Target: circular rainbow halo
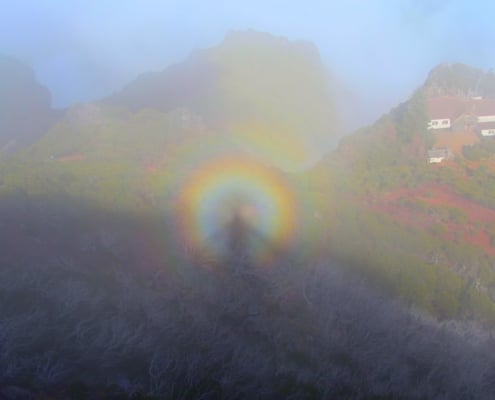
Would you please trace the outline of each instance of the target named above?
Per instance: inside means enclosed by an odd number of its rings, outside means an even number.
[[[238,240],[243,252],[248,255],[258,264],[269,264],[279,252],[289,246],[294,236],[296,211],[295,200],[289,185],[281,173],[246,157],[222,156],[206,162],[198,167],[185,181],[178,198],[179,210],[179,224],[181,228],[182,240],[194,248],[207,250],[219,257],[224,257],[232,251],[233,241]]]

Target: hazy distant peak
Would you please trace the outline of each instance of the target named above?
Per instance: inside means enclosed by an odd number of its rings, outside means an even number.
[[[284,166],[291,164],[300,166],[317,157],[334,142],[337,129],[333,95],[328,75],[316,46],[304,41],[291,41],[286,38],[252,30],[230,32],[222,43],[215,47],[196,51],[182,62],[168,67],[161,72],[144,74],[128,85],[120,92],[104,100],[110,104],[126,107],[134,111],[146,108],[167,112],[179,108],[187,109],[199,116],[206,126],[218,132],[228,132],[229,136],[250,149],[256,148],[253,152],[263,152],[263,157],[271,160],[280,143],[292,143],[292,152]]]
[[[16,99],[18,95],[21,95],[21,92],[30,92],[31,97],[33,96],[37,97],[33,101],[45,103],[44,104],[49,107],[51,103],[51,93],[47,88],[39,84],[32,68],[15,58],[0,54],[0,97],[9,97],[9,103]]]
[[[304,47],[301,45],[307,45],[317,51],[316,47],[312,43],[298,40],[293,42],[287,38],[288,37],[275,35],[267,32],[258,31],[251,29],[247,30],[233,30],[228,32],[223,42],[218,46],[222,47],[237,46],[243,47],[247,46],[270,47],[289,48]]]
[[[0,146],[6,143],[16,143],[8,148],[12,150],[35,140],[44,134],[55,117],[55,113],[51,108],[51,94],[49,90],[37,82],[34,71],[28,66],[14,58],[0,54]]]
[[[289,43],[288,38],[281,36],[277,36],[267,32],[257,31],[253,29],[249,29],[245,30],[231,30],[227,33],[225,38],[223,42],[225,44],[230,44],[232,43],[240,45],[244,44],[248,44],[273,42],[278,44]]]
[[[17,59],[8,55],[0,54],[0,76],[2,79],[2,83],[6,81],[7,74],[9,78],[14,78],[35,81],[35,75],[33,70],[28,66]]]
[[[495,75],[492,70],[485,71],[462,63],[442,63],[431,70],[426,81],[424,86],[429,96],[434,97],[448,95],[456,95],[470,97],[495,97]]]
[[[303,40],[290,40],[284,36],[279,36],[266,32],[258,31],[251,29],[246,30],[232,30],[228,32],[223,42],[217,47],[239,47],[243,48],[250,47],[254,49],[259,48],[265,48],[284,49],[296,52],[303,56],[317,60],[321,62],[320,52],[315,44],[309,41]]]

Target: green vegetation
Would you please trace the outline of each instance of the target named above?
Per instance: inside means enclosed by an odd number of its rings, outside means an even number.
[[[433,204],[429,201],[406,196],[389,203],[381,199],[382,209],[375,207],[376,201],[395,191],[417,190],[428,187],[448,188],[468,200],[490,208],[495,208],[495,183],[490,169],[482,164],[473,168],[460,158],[450,167],[435,168],[427,164],[424,157],[432,138],[427,130],[424,102],[425,89],[420,89],[405,103],[370,127],[342,140],[337,153],[329,156],[312,171],[314,184],[308,194],[313,197],[316,204],[328,199],[328,209],[322,221],[312,221],[312,228],[303,234],[320,240],[320,246],[360,276],[365,276],[390,294],[400,297],[442,319],[473,319],[493,324],[495,320],[495,258],[487,254],[484,249],[467,243],[460,232],[452,231],[454,225],[464,229],[467,225],[473,234],[489,234],[491,228],[469,220],[467,210],[459,206]],[[483,140],[472,148],[472,152],[483,152],[483,157],[491,157],[495,141]],[[398,207],[405,213],[422,219],[402,222],[385,210],[391,205]]]
[[[404,143],[411,143],[415,137],[423,140],[428,148],[432,146],[433,138],[431,132],[427,128],[428,116],[425,95],[421,89],[414,93],[412,97],[407,102],[402,104],[392,112],[396,127],[397,135]]]
[[[158,210],[174,210],[173,198],[189,169],[187,156],[193,145],[201,147],[201,155],[191,158],[196,162],[227,152],[247,150],[257,152],[263,161],[272,152],[259,137],[273,138],[276,131],[294,139],[307,131],[325,133],[332,123],[331,100],[317,51],[307,44],[297,44],[255,33],[233,34],[222,46],[193,56],[200,71],[204,62],[220,66],[223,71],[213,92],[209,91],[189,109],[167,109],[135,107],[135,112],[117,105],[133,87],[105,103],[75,106],[39,141],[13,158],[4,158],[0,165],[0,197],[5,198],[22,193],[26,199],[72,198],[100,208],[141,215]],[[426,130],[425,88],[414,93],[410,100],[380,119],[376,124],[342,140],[339,150],[308,173],[291,176],[301,212],[297,245],[300,259],[309,260],[324,249],[332,249],[327,256],[340,260],[345,268],[367,278],[388,292],[441,318],[467,318],[495,321],[494,305],[495,293],[492,259],[464,242],[462,236],[454,233],[454,241],[448,238],[448,224],[469,224],[467,213],[459,207],[433,205],[413,197],[400,199],[401,208],[429,217],[432,222],[424,227],[411,226],[367,205],[391,190],[420,188],[425,185],[446,185],[463,196],[488,206],[495,206],[495,183],[488,169],[481,166],[474,169],[458,161],[456,166],[467,171],[463,179],[450,168],[433,169],[424,161],[424,152],[431,144],[431,133]],[[467,159],[482,159],[492,156],[495,141],[484,140],[464,152]],[[211,131],[202,123],[216,119],[227,124],[226,130]],[[245,132],[256,145],[250,148],[238,134]],[[40,228],[28,223],[25,228],[35,233]],[[476,231],[490,228],[477,226]]]
[[[142,76],[118,94],[98,103],[75,106],[65,112],[40,140],[13,155],[0,154],[0,338],[0,398],[6,385],[18,385],[43,394],[44,398],[184,399],[209,398],[276,398],[395,399],[412,392],[418,398],[478,398],[493,381],[485,368],[495,364],[491,342],[482,336],[495,328],[495,220],[477,215],[495,209],[494,142],[490,137],[463,149],[463,156],[444,166],[427,165],[425,151],[434,145],[434,136],[427,129],[426,100],[431,94],[495,95],[495,77],[459,64],[441,66],[431,73],[426,85],[377,123],[343,139],[338,149],[309,171],[286,174],[296,198],[298,219],[292,248],[277,249],[273,266],[259,265],[240,251],[213,255],[183,240],[180,229],[194,229],[181,221],[177,196],[186,178],[210,159],[227,154],[250,155],[255,159],[290,171],[321,153],[337,131],[332,95],[318,52],[312,45],[253,32],[233,33],[220,47],[195,53],[187,61],[159,73]],[[261,235],[262,246],[278,247]],[[462,334],[477,335],[475,341],[465,339]]]
[[[317,247],[314,241],[320,238],[320,246],[325,249],[324,253],[339,260],[346,269],[369,280],[389,293],[417,306],[442,319],[474,319],[491,324],[495,323],[495,272],[492,266],[494,260],[465,243],[452,243],[444,239],[445,227],[441,224],[435,224],[429,232],[397,223],[391,217],[379,212],[364,209],[349,197],[342,197],[332,191],[333,213],[322,221],[311,222],[320,226],[310,228],[319,232],[309,236],[312,243],[305,243],[301,246]],[[461,265],[466,265],[469,272],[465,274],[459,269]],[[454,218],[462,218],[462,212],[453,211]],[[443,216],[451,219],[451,215],[447,210]],[[479,281],[483,291],[474,283]],[[305,231],[304,236],[309,237]]]
[[[458,333],[477,334],[468,324],[477,323],[482,333],[494,330],[495,320],[495,222],[476,217],[470,207],[488,211],[495,209],[495,180],[492,166],[495,144],[491,137],[463,149],[463,156],[441,168],[426,164],[425,155],[435,139],[427,127],[426,98],[432,94],[495,94],[495,77],[459,65],[439,67],[411,98],[373,125],[343,139],[338,149],[309,171],[286,174],[296,198],[298,219],[292,248],[276,249],[277,257],[270,269],[236,253],[211,256],[181,238],[177,194],[189,173],[200,168],[203,162],[225,154],[249,154],[259,161],[291,169],[314,157],[336,132],[331,92],[317,51],[310,45],[250,32],[233,34],[219,47],[194,54],[189,60],[162,73],[146,75],[104,102],[71,107],[40,140],[14,155],[0,157],[0,223],[2,244],[0,278],[0,388],[10,383],[36,390],[52,388],[43,394],[55,398],[58,394],[81,400],[108,395],[116,399],[256,398],[262,392],[269,398],[395,399],[410,391],[420,398],[440,397],[461,398],[469,391],[475,399],[490,383],[485,366],[494,364],[491,342],[481,338],[473,345]],[[443,203],[442,193],[455,199]]]
[[[490,137],[482,137],[480,141],[473,145],[469,145],[463,146],[463,155],[467,160],[474,161],[480,161],[492,157],[495,153],[495,140]]]

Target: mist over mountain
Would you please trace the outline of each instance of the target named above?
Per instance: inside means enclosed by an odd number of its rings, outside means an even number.
[[[23,146],[33,143],[43,135],[54,121],[57,114],[51,107],[51,96],[49,90],[38,83],[32,69],[11,57],[0,55],[0,152],[11,152]]]
[[[49,92],[35,82],[33,72],[15,61],[3,60],[5,135],[15,152],[0,157],[0,399],[31,398],[110,399],[245,399],[321,399],[493,399],[495,360],[491,352],[495,322],[495,144],[481,129],[490,117],[476,110],[491,110],[494,75],[460,64],[438,65],[410,97],[372,124],[341,140],[337,149],[324,155],[312,168],[300,169],[323,154],[339,134],[333,87],[315,46],[253,31],[231,32],[220,46],[195,52],[187,59],[162,71],[144,74],[113,95],[98,102],[75,105],[57,115],[51,110]],[[430,152],[446,156],[432,164]]]
[[[329,78],[315,46],[306,42],[291,42],[284,38],[254,31],[230,32],[221,45],[214,48],[194,52],[188,59],[161,72],[144,74],[128,85],[121,91],[103,101],[107,104],[125,106],[133,110],[148,108],[167,112],[179,108],[184,108],[200,116],[209,129],[221,131],[239,144],[242,148],[283,167],[299,167],[316,159],[335,142],[339,123]],[[276,142],[286,142],[286,149],[277,148]],[[285,153],[285,161],[279,153]]]

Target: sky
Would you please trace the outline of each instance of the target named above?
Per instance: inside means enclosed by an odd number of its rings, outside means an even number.
[[[399,103],[406,100],[417,87],[423,83],[432,68],[441,62],[462,62],[485,69],[495,67],[495,1],[428,0],[371,0],[321,1],[307,0],[302,2],[259,0],[240,1],[192,0],[0,0],[0,53],[13,56],[29,64],[35,71],[39,81],[51,90],[55,107],[63,107],[100,98],[118,90],[141,73],[161,70],[184,59],[192,50],[217,46],[230,30],[256,29],[294,40],[307,40],[316,44],[334,82],[352,101],[355,106],[346,117],[356,124],[369,123]]]

